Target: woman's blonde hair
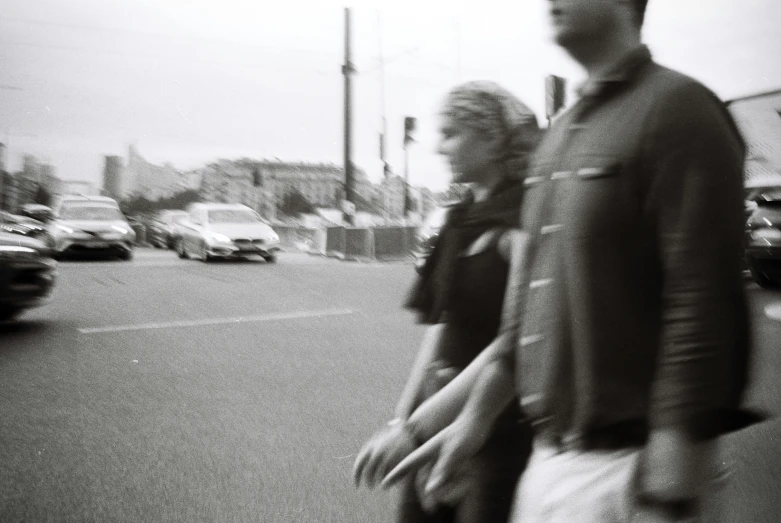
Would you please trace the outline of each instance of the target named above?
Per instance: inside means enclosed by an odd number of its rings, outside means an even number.
[[[462,125],[501,139],[503,152],[502,163],[508,177],[521,178],[525,176],[529,158],[538,143],[540,131],[535,114],[515,96],[507,90],[494,82],[488,81],[470,81],[457,86],[449,92],[444,101],[442,113]]]

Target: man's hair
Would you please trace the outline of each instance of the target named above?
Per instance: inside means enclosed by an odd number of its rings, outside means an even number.
[[[644,22],[645,14],[648,2],[648,0],[631,0],[636,13],[636,21],[638,26],[642,27]]]

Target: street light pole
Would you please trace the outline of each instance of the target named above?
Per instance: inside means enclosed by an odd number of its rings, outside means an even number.
[[[0,147],[2,150],[0,154],[2,157],[0,168],[0,209],[5,209],[9,194],[9,188],[6,183],[10,181],[8,170],[6,171],[7,164],[10,160],[9,150],[10,146],[10,132],[7,126],[5,132],[5,143],[0,143]],[[0,90],[17,91],[24,91],[24,89],[15,85],[0,84]]]
[[[352,213],[347,211],[347,206],[354,204],[354,183],[353,168],[351,160],[352,133],[351,116],[351,76],[355,71],[351,59],[351,12],[349,7],[345,7],[345,39],[344,43],[345,61],[342,69],[342,73],[344,77],[344,159],[345,181],[345,198],[346,202],[344,206],[343,213],[345,220],[348,224],[352,225],[353,219]]]
[[[415,130],[416,120],[414,117],[405,117],[404,122],[404,139],[403,143],[404,159],[404,217],[405,219],[409,217],[410,209],[409,200],[410,194],[409,185],[410,187],[409,176],[409,144],[414,141],[413,134]]]
[[[410,210],[409,207],[409,154],[407,141],[405,140],[403,149],[404,157],[404,216],[405,220],[408,218]]]

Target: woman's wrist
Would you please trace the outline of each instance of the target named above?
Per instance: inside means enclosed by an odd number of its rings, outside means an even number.
[[[421,446],[423,442],[416,432],[413,423],[411,423],[409,418],[403,417],[396,417],[387,422],[387,427],[396,427],[406,434],[415,445],[417,447]]]

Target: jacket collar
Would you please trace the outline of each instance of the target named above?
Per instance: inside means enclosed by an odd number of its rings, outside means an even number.
[[[649,48],[645,45],[640,45],[630,51],[621,58],[603,74],[595,78],[590,78],[577,88],[576,92],[582,98],[594,98],[603,96],[610,90],[619,85],[629,83],[635,79],[643,67],[652,62],[652,58]]]

